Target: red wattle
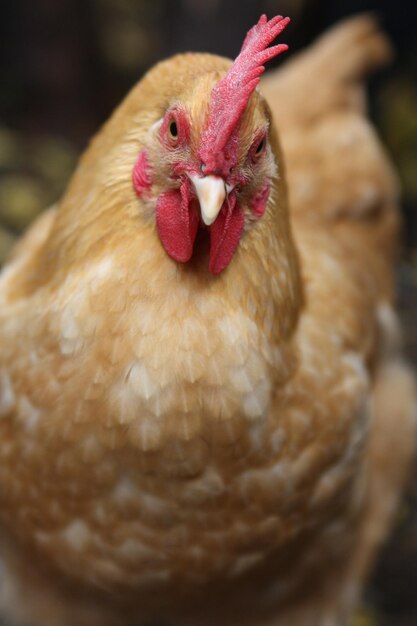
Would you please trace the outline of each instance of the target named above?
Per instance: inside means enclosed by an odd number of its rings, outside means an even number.
[[[187,262],[192,256],[194,243],[198,227],[198,216],[196,211],[192,210],[192,204],[187,183],[183,183],[180,190],[171,190],[161,194],[158,200],[156,210],[156,223],[159,236],[162,244],[167,254],[177,261],[182,262]]]
[[[229,203],[225,202],[217,218],[210,228],[210,245],[209,268],[210,272],[215,275],[221,273],[229,264],[238,245],[243,231],[244,221],[244,214],[242,208],[236,202],[236,198],[233,193],[229,198]]]

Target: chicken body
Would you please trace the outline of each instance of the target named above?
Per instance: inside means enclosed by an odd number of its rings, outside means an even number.
[[[11,624],[42,626],[83,626],[157,623],[321,626],[346,624],[378,545],[388,529],[412,455],[415,430],[415,381],[401,359],[395,313],[392,309],[392,270],[398,223],[396,183],[385,155],[363,116],[360,83],[370,58],[377,64],[386,56],[386,43],[366,17],[342,26],[264,83],[263,89],[281,138],[289,181],[290,225],[283,162],[273,126],[268,131],[274,168],[270,200],[262,218],[247,226],[228,268],[214,278],[207,268],[208,245],[204,230],[197,235],[197,249],[189,263],[181,265],[168,256],[155,232],[154,204],[166,184],[166,173],[155,174],[152,190],[138,198],[131,183],[131,168],[143,148],[155,163],[154,131],[166,108],[180,99],[203,116],[211,89],[229,68],[229,61],[209,55],[182,55],[158,65],[133,90],[87,149],[60,205],[43,216],[20,243],[0,282],[0,469],[1,571],[0,608]],[[255,92],[244,115],[242,134],[271,118],[260,95]],[[317,97],[306,100],[303,90],[320,78],[324,85]],[[355,54],[342,59],[337,53],[351,44]],[[333,73],[323,71],[337,57]],[[242,139],[242,155],[251,144]]]

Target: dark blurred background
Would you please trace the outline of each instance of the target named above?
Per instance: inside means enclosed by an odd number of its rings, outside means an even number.
[[[408,356],[417,363],[417,0],[168,0],[0,0],[0,263],[4,260],[18,235],[40,211],[59,198],[80,153],[92,135],[130,88],[150,66],[160,59],[178,51],[198,50],[235,57],[248,29],[264,11],[270,16],[278,13],[290,15],[294,20],[284,35],[292,53],[307,45],[329,26],[345,16],[364,11],[376,12],[394,44],[397,54],[394,63],[370,82],[370,112],[398,168],[403,188],[403,205],[405,222],[403,262],[399,273],[400,299]],[[369,585],[362,609],[355,618],[355,626],[417,626],[417,478],[411,484],[401,508],[393,538],[381,557],[377,571]]]

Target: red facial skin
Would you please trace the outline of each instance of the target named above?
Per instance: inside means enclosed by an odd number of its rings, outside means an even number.
[[[179,262],[185,263],[192,257],[194,244],[199,226],[208,229],[210,236],[209,271],[214,275],[220,274],[229,264],[242,236],[245,220],[243,210],[237,199],[236,192],[247,184],[248,180],[236,166],[224,178],[228,184],[235,186],[223,204],[216,220],[211,226],[206,227],[201,220],[199,205],[194,188],[187,174],[202,174],[198,156],[188,160],[181,160],[173,163],[171,179],[179,182],[179,187],[167,190],[158,196],[156,208],[156,219],[157,231],[164,249],[170,257]],[[163,120],[159,133],[161,144],[168,150],[177,150],[187,145],[190,136],[189,123],[185,112],[179,109],[173,109],[168,111]],[[139,154],[133,170],[133,181],[136,192],[139,196],[148,197],[152,186],[151,173],[146,151],[142,150]],[[262,217],[269,195],[269,183],[260,194],[255,195],[251,208],[255,217]],[[248,155],[248,159],[254,165],[259,158],[255,151],[261,140],[267,141],[263,130],[256,134],[253,145]],[[169,126],[175,122],[176,137],[172,137]],[[205,168],[203,175],[217,175],[220,173],[209,171]],[[237,160],[237,154],[235,153],[229,162],[234,164]]]
[[[150,168],[146,151],[142,150],[139,154],[133,169],[132,176],[133,185],[136,192],[138,196],[145,196],[149,193],[152,184]]]
[[[250,207],[255,217],[259,218],[263,216],[265,212],[269,197],[271,185],[270,181],[267,181],[264,187],[256,194],[252,200]]]

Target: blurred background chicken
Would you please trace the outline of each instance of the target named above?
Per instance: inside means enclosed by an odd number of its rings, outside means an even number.
[[[372,487],[360,541],[360,555],[348,564],[353,570],[339,575],[358,586],[367,569],[373,546],[384,536],[405,473],[408,445],[412,443],[412,423],[406,435],[406,421],[413,416],[409,406],[410,379],[396,358],[398,340],[389,306],[392,299],[391,265],[397,241],[397,186],[388,163],[372,131],[362,117],[364,104],[361,82],[368,71],[383,63],[390,55],[389,48],[370,19],[362,19],[341,27],[325,39],[314,49],[264,81],[263,90],[269,101],[282,141],[286,162],[294,230],[301,253],[304,282],[309,286],[308,297],[326,302],[326,306],[315,313],[324,322],[327,314],[332,323],[344,307],[339,295],[333,307],[322,295],[314,277],[317,273],[329,271],[325,266],[320,269],[320,257],[315,261],[317,247],[325,249],[333,237],[341,246],[340,264],[349,266],[362,286],[364,295],[358,301],[354,291],[346,294],[347,309],[352,301],[369,312],[378,310],[379,320],[376,326],[372,314],[368,321],[364,315],[360,328],[347,330],[352,322],[341,315],[339,332],[346,333],[350,349],[358,346],[375,383],[376,413],[381,421],[381,437],[373,439],[367,453],[375,474],[370,474]],[[48,602],[41,587],[42,600],[37,599],[38,589],[31,579],[32,573],[20,563],[16,567],[34,597],[30,613],[49,623],[95,623],[88,601],[84,613],[62,618],[60,605],[48,596]],[[341,585],[340,578],[335,576],[335,587],[326,585],[325,599],[314,589],[312,606],[307,601],[296,611],[286,608],[282,623],[321,623],[323,604],[331,617],[341,610],[328,600]],[[25,254],[31,255],[48,228],[49,215],[20,246],[20,260],[25,264]],[[87,545],[82,517],[80,523],[64,525],[69,535],[60,543]],[[50,545],[47,551],[52,561],[66,559],[58,568],[70,571],[72,558],[76,567],[80,565],[80,554],[59,556],[61,547]],[[95,453],[82,428],[71,426],[66,429],[65,437],[74,440],[81,436],[86,460]],[[385,434],[384,420],[392,418],[393,412],[397,412],[398,440],[395,444],[393,431]],[[21,592],[10,585],[5,588],[4,597],[16,609],[14,595]],[[37,277],[25,275],[23,290],[37,289]],[[122,306],[112,290],[110,309],[117,318]],[[395,446],[403,452],[404,463],[398,463],[396,458],[384,452]],[[117,436],[110,432],[102,437],[106,446],[117,447]],[[36,521],[36,511],[31,511],[27,528],[37,524],[42,531],[45,519]],[[104,382],[97,373],[90,401]],[[64,336],[69,352],[75,348],[70,326],[68,336]],[[347,610],[356,592],[350,585],[345,601]],[[173,421],[171,428],[176,432],[191,425]],[[149,436],[149,431],[142,430],[134,435],[143,443]],[[134,545],[123,547],[130,555],[134,569]],[[120,497],[130,500],[128,480]],[[320,90],[316,90],[317,76],[327,77]],[[61,472],[73,473],[70,457]],[[324,542],[333,560],[333,545],[331,539]],[[58,250],[65,239],[65,218],[60,227],[64,227],[63,238],[55,244]],[[392,406],[393,396],[401,396],[403,404]],[[260,574],[253,561],[244,566]],[[332,58],[340,59],[331,73]],[[28,418],[28,405],[19,410]],[[116,572],[106,574],[115,583]],[[199,451],[189,464],[198,463]],[[327,251],[331,257],[335,252],[331,244]],[[14,563],[18,555],[10,554],[10,563]],[[291,584],[291,574],[286,572],[287,584]],[[85,556],[91,566],[93,558],[91,554]],[[209,591],[218,598],[219,589]],[[354,54],[346,55],[345,49],[354,50]],[[185,476],[190,470],[185,464],[183,470]],[[162,244],[169,248],[169,244],[161,237]],[[349,481],[348,468],[343,479]],[[337,530],[333,542],[339,543]],[[147,441],[144,448],[156,445]],[[143,372],[135,373],[137,382]],[[59,519],[61,526],[69,517]],[[152,473],[152,464],[144,469]],[[318,333],[316,340],[325,343]],[[28,451],[28,459],[36,453]],[[335,160],[342,165],[335,169]],[[98,579],[93,575],[94,587]],[[335,279],[338,271],[333,267]]]

